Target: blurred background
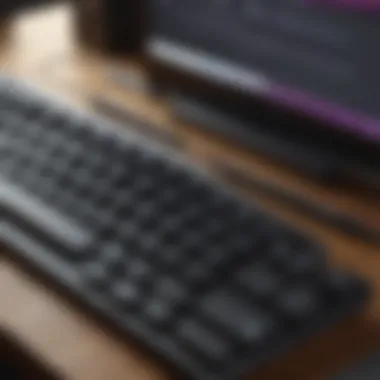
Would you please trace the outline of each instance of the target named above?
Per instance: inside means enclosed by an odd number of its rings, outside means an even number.
[[[379,349],[380,335],[380,255],[380,56],[378,45],[380,34],[380,3],[374,0],[330,2],[279,0],[2,0],[0,4],[0,62],[2,75],[27,83],[72,106],[113,121],[134,133],[156,142],[166,150],[184,155],[195,165],[217,177],[222,184],[326,246],[328,264],[337,264],[365,279],[373,289],[372,297],[360,314],[314,336],[303,345],[270,362],[254,374],[254,379],[332,379],[345,368],[351,379],[379,379],[380,371],[373,372],[380,361],[371,357]],[[147,380],[181,378],[170,373],[168,366],[127,340],[109,331],[75,304],[68,301],[63,291],[51,290],[51,283],[17,261],[5,246],[0,261],[0,378],[35,379],[127,379]],[[354,366],[369,354],[371,359]]]

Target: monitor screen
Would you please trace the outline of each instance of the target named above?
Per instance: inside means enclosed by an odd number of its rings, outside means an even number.
[[[380,1],[376,0],[189,0],[164,1],[156,0],[153,34],[150,52],[157,58],[164,59],[170,48],[177,65],[196,73],[208,75],[228,85],[232,85],[296,111],[306,113],[312,117],[321,119],[324,123],[372,141],[380,141],[380,51],[379,47],[380,29]]]

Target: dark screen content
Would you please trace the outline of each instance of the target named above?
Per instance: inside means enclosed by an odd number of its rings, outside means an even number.
[[[378,36],[380,31],[380,12],[368,12],[371,4],[380,10],[380,2],[376,0],[345,0],[269,1],[262,0],[254,1],[246,0],[244,12],[247,27],[247,40],[257,39],[247,57],[241,57],[246,65],[254,65],[255,61],[259,62],[258,70],[283,86],[302,91],[309,95],[357,112],[380,118],[379,105],[378,101],[374,101],[374,94],[378,94],[378,71],[379,55],[374,47],[377,43],[373,36]]]
[[[55,374],[44,366],[39,360],[32,355],[14,338],[10,334],[0,330],[0,379],[8,380],[62,380],[62,378]]]
[[[305,111],[332,126],[339,126],[339,129],[372,141],[379,139],[380,131],[380,78],[378,69],[380,65],[380,56],[377,40],[380,32],[380,5],[377,6],[379,12],[367,11],[369,6],[380,2],[376,0],[363,0],[368,6],[357,9],[360,0],[295,0],[242,0],[238,2],[223,1],[218,3],[218,7],[194,1],[161,2],[157,1],[154,35],[199,50],[248,70],[253,74],[265,78],[269,88],[265,88],[265,95],[293,110]]]

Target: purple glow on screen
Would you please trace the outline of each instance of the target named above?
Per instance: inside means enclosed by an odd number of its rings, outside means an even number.
[[[276,102],[291,109],[302,112],[308,115],[330,124],[332,123],[341,129],[362,137],[369,138],[380,142],[380,120],[373,118],[369,116],[334,104],[286,87],[272,84],[266,96]]]

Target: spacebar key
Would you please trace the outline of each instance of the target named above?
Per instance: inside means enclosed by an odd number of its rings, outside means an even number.
[[[36,233],[42,233],[48,239],[53,241],[61,245],[70,251],[76,252],[82,250],[90,244],[92,240],[91,234],[83,229],[81,226],[52,209],[29,193],[7,182],[0,177],[0,213],[8,213],[9,215],[21,220],[28,227],[36,231]]]

